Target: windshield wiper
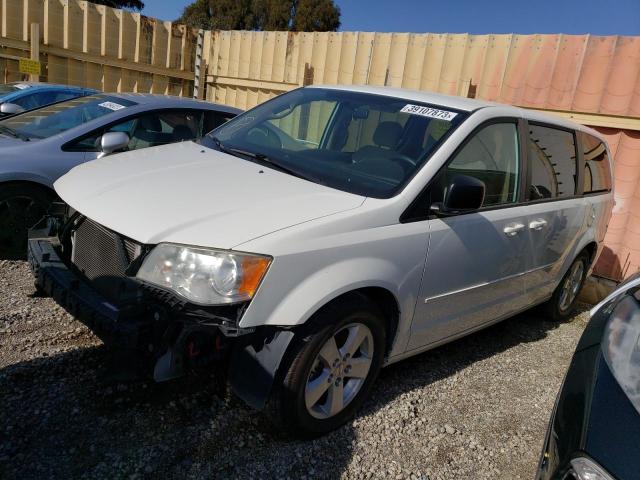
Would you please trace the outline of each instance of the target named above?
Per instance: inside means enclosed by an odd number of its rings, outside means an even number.
[[[248,151],[223,145],[221,141],[216,137],[212,137],[212,139],[216,145],[221,151],[235,156],[240,155],[246,156],[258,161],[284,173],[286,173],[299,178],[321,184],[323,183],[316,178],[310,176],[302,173],[283,165],[280,163],[275,161],[266,155],[262,153]]]
[[[0,125],[0,133],[4,133],[16,138],[20,139],[24,141],[30,141],[30,138],[26,136],[19,133],[11,128],[4,125]]]

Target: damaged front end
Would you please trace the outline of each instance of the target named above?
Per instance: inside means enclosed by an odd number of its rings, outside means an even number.
[[[136,279],[135,275],[153,246],[141,244],[110,230],[64,205],[55,204],[48,216],[32,229],[29,236],[29,260],[35,276],[36,287],[43,293],[52,297],[75,317],[85,324],[106,343],[134,353],[154,379],[159,382],[179,377],[190,371],[217,365],[228,365],[229,380],[234,391],[250,405],[259,409],[265,405],[281,361],[293,336],[292,332],[265,328],[245,329],[239,327],[239,323],[248,305],[248,301],[216,306],[204,306],[191,303],[171,292]]]

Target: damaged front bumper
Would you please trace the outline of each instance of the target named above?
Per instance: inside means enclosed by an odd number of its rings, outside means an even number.
[[[254,329],[242,329],[237,326],[246,305],[215,307],[208,309],[188,304],[162,290],[158,290],[131,279],[128,286],[127,301],[116,304],[101,295],[73,265],[64,260],[55,228],[49,226],[45,229],[31,231],[28,247],[28,255],[37,288],[43,293],[51,297],[76,318],[90,328],[104,343],[135,352],[156,381],[163,381],[179,377],[192,370],[217,364],[226,366],[230,384],[234,392],[254,408],[261,409],[266,403],[284,355],[294,335],[292,331],[262,328]]]

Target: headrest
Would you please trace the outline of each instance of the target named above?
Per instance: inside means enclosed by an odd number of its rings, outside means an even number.
[[[374,143],[378,146],[392,149],[396,147],[402,133],[402,126],[398,123],[391,121],[380,122],[374,133],[373,138]]]

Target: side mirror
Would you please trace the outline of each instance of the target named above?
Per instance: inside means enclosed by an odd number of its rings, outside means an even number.
[[[10,103],[3,103],[0,107],[0,113],[1,113],[5,115],[12,115],[24,112],[25,110],[24,108],[16,104]]]
[[[485,184],[480,180],[470,176],[460,174],[454,176],[451,180],[447,188],[445,195],[444,202],[440,203],[436,203],[431,206],[431,211],[436,214],[446,216],[457,215],[474,211],[479,209],[483,204],[485,193]]]
[[[127,133],[123,132],[108,132],[103,134],[100,141],[102,153],[97,157],[100,158],[110,154],[118,150],[124,149],[129,143],[130,139]]]

